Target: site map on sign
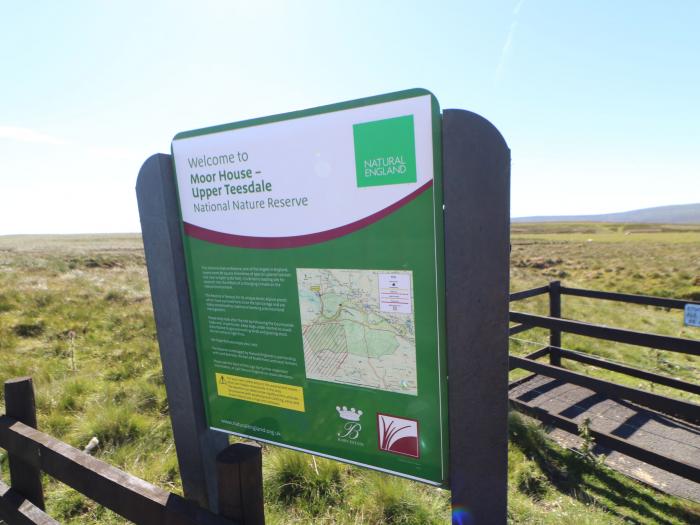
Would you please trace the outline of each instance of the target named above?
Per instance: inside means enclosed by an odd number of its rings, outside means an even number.
[[[404,394],[417,395],[415,332],[412,278],[412,271],[323,269],[310,269],[298,268],[297,278],[302,328],[306,378],[359,386]]]

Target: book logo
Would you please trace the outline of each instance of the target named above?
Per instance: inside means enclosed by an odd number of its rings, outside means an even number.
[[[419,426],[417,420],[402,418],[385,414],[377,413],[377,424],[379,449],[388,452],[408,456],[415,458],[419,458],[420,454],[419,443]]]

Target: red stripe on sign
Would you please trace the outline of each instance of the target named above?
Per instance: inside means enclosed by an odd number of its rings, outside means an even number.
[[[432,186],[434,181],[430,180],[410,194],[391,205],[369,216],[349,224],[321,232],[289,237],[262,237],[244,236],[224,233],[204,228],[185,222],[184,231],[189,236],[201,240],[217,244],[237,247],[261,249],[269,249],[292,248],[321,243],[349,234],[366,227],[382,219],[410,202]]]

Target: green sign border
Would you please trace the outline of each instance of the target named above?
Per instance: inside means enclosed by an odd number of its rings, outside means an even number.
[[[430,480],[324,453],[305,449],[281,442],[221,429],[209,425],[210,417],[205,382],[201,372],[203,368],[201,353],[197,349],[197,359],[202,387],[207,426],[216,430],[300,451],[309,453],[443,487],[448,489],[449,471],[449,434],[447,409],[448,405],[445,318],[445,258],[443,210],[441,116],[439,104],[435,96],[428,90],[420,88],[406,90],[312,108],[177,133],[172,140],[178,140],[317,115],[428,95],[431,101],[433,157],[433,196],[435,251],[437,318],[439,379],[440,391],[438,396],[441,414],[440,422],[442,426],[441,461],[442,481]],[[185,249],[185,259],[189,292],[192,298],[193,276],[189,250]],[[177,176],[175,176],[175,184],[178,189],[177,195],[181,235],[187,247]],[[199,321],[194,304],[192,305],[196,346],[200,345]],[[176,168],[173,161],[173,170],[176,174]],[[174,160],[174,155],[171,147],[171,154]]]

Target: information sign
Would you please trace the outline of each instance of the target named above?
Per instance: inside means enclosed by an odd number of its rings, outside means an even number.
[[[439,107],[435,98],[426,90],[413,90],[178,134],[172,144],[182,223],[183,239],[207,421],[211,428],[440,485],[447,484],[447,403],[444,320],[444,248]]]

